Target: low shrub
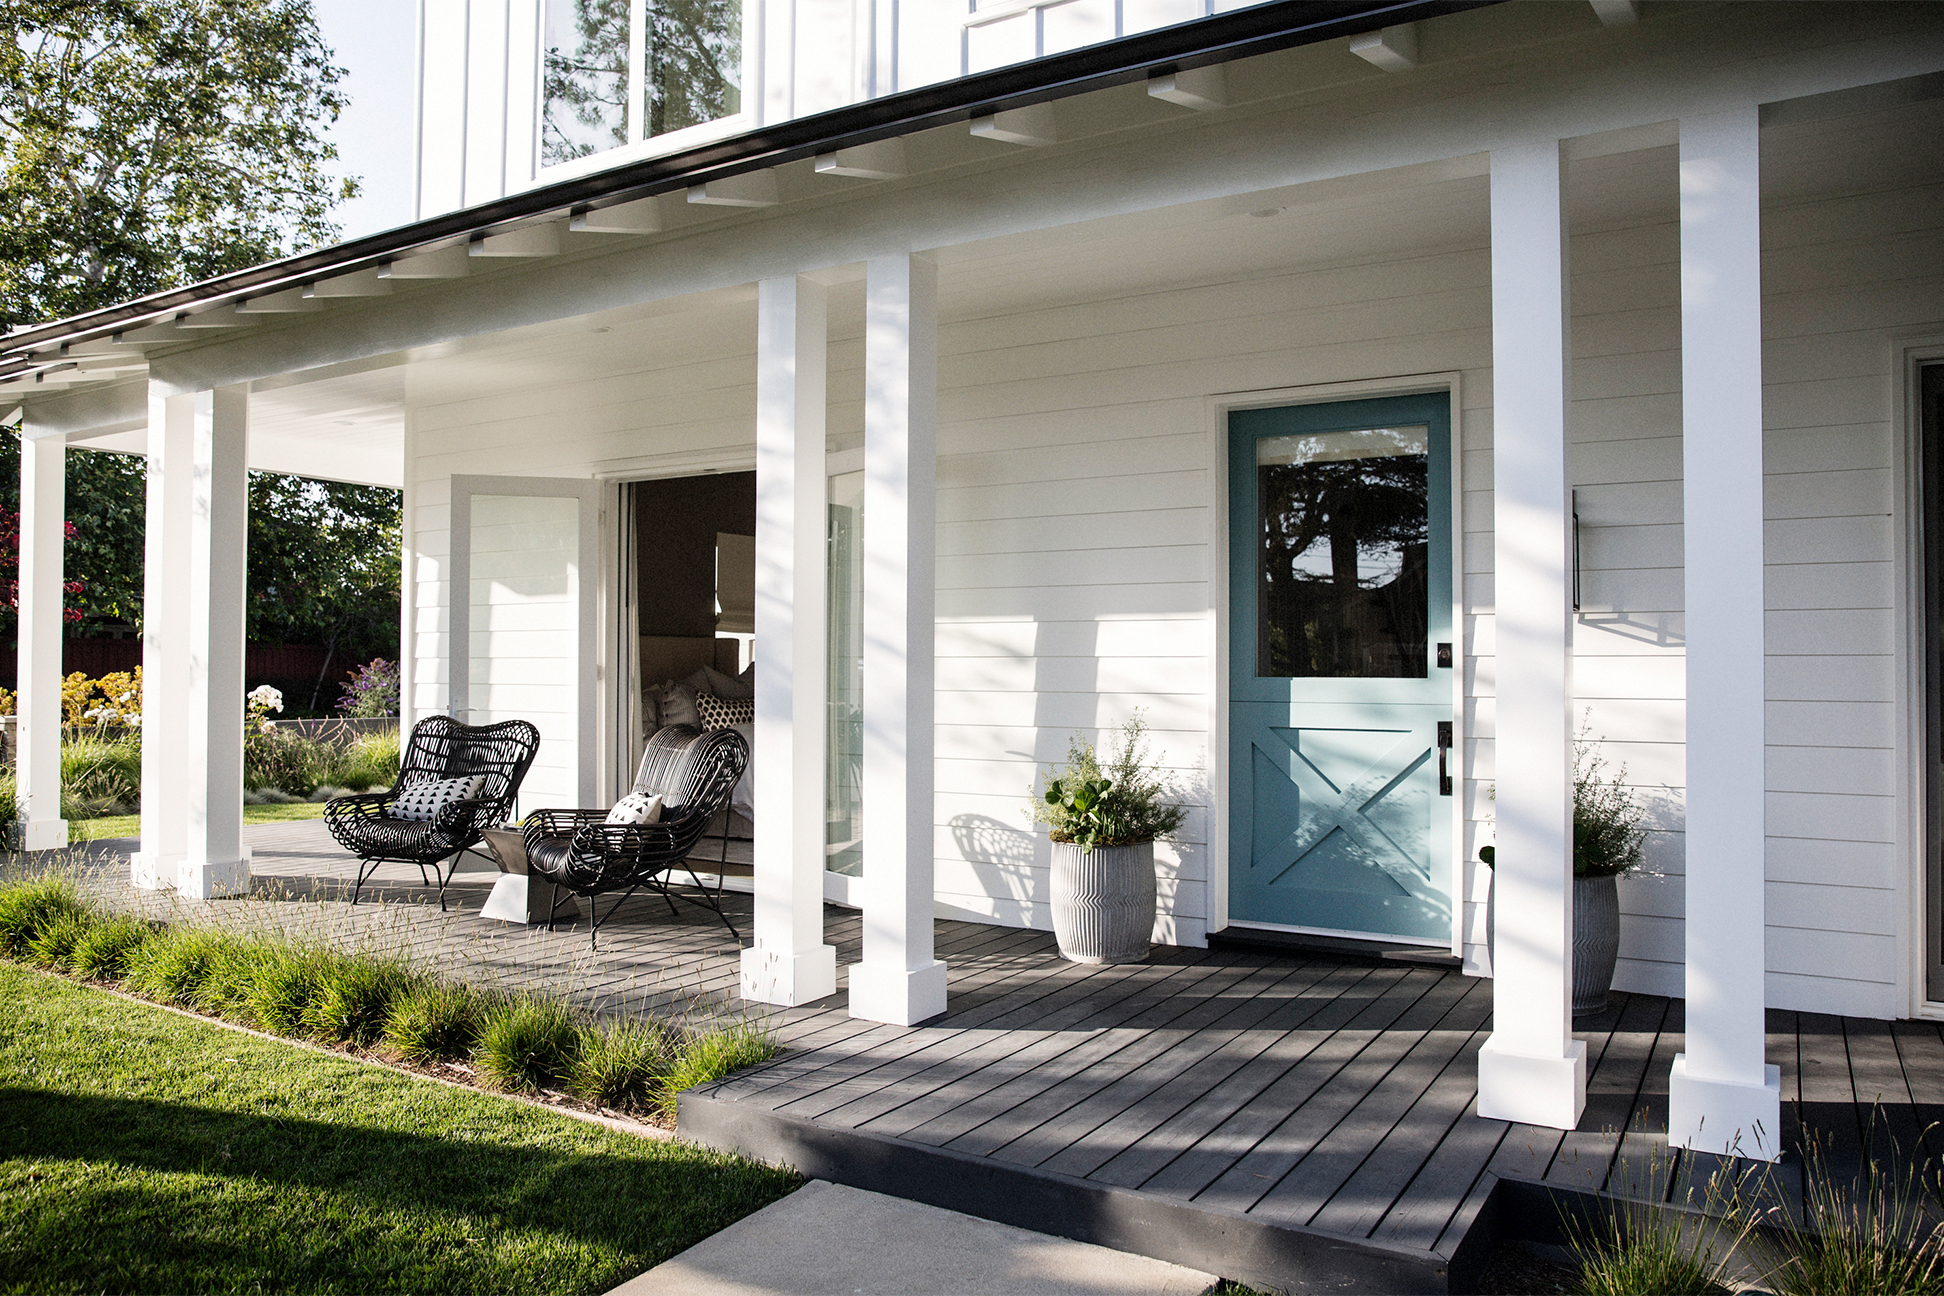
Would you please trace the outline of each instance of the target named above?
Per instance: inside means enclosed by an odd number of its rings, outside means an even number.
[[[317,996],[304,1013],[305,1027],[317,1038],[368,1047],[382,1035],[394,1003],[413,987],[414,978],[405,966],[395,960],[369,954],[328,956],[319,963]]]
[[[559,1001],[520,994],[492,1006],[484,1016],[474,1060],[482,1076],[495,1087],[507,1090],[557,1088],[571,1075],[580,1038],[580,1024],[570,1007]]]
[[[84,920],[93,916],[92,911],[79,896],[70,882],[62,878],[38,878],[0,890],[0,952],[13,957],[21,957],[27,954],[31,943],[43,928],[66,916]]]
[[[445,982],[423,982],[395,999],[385,1025],[384,1038],[401,1059],[418,1064],[462,1059],[471,1055],[477,1043],[485,1006],[478,993],[466,986]]]
[[[672,1117],[675,1112],[677,1093],[719,1079],[733,1072],[774,1058],[781,1050],[775,1035],[766,1028],[748,1021],[737,1021],[730,1024],[695,1034],[685,1042],[672,1059],[656,1104],[664,1114]]]
[[[149,923],[133,916],[117,915],[102,920],[87,928],[71,949],[69,959],[71,969],[81,975],[107,980],[118,980],[124,977],[135,954],[155,933]]]
[[[646,1103],[657,1095],[667,1074],[674,1048],[668,1033],[657,1024],[624,1021],[582,1028],[569,1085],[570,1091],[587,1100],[620,1109]]]

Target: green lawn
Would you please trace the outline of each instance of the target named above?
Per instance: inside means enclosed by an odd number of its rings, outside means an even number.
[[[136,837],[140,831],[140,815],[129,815],[70,821],[69,831],[71,841],[81,841]],[[299,802],[290,804],[245,805],[243,814],[245,824],[322,818],[324,803]]]
[[[721,1154],[622,1134],[522,1103],[243,1034],[19,967],[0,967],[0,1292],[321,1291],[600,1292],[791,1191],[794,1176]]]

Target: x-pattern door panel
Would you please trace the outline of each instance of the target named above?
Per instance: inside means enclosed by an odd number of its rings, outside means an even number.
[[[1324,917],[1337,930],[1437,939],[1449,929],[1450,908],[1442,881],[1431,866],[1432,808],[1438,797],[1435,719],[1403,730],[1326,727],[1311,707],[1305,711],[1310,724],[1295,724],[1286,709],[1251,705],[1247,732],[1237,735],[1248,754],[1251,841],[1246,866],[1231,877],[1231,901],[1252,911]]]

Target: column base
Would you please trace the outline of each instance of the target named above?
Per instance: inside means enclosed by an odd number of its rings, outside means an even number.
[[[29,852],[65,848],[70,844],[68,821],[57,818],[41,820],[21,820],[18,825],[20,836],[20,849]]]
[[[1689,1076],[1684,1052],[1675,1056],[1670,1074],[1668,1146],[1764,1161],[1777,1161],[1781,1151],[1779,1066],[1765,1064],[1762,1086]]]
[[[793,955],[759,943],[741,952],[741,997],[747,1000],[787,1007],[798,1006],[836,994],[836,952],[833,946],[819,945]]]
[[[947,1006],[947,963],[934,961],[922,968],[877,967],[865,962],[852,966],[849,975],[849,1015],[853,1018],[910,1026],[943,1014]]]
[[[143,852],[137,851],[130,856],[131,884],[136,888],[146,890],[160,890],[171,889],[175,886],[182,862],[182,857],[164,855],[158,852]]]
[[[1586,1042],[1571,1040],[1566,1056],[1531,1057],[1498,1048],[1496,1033],[1483,1044],[1478,1055],[1478,1113],[1481,1117],[1567,1130],[1575,1129],[1586,1102]]]
[[[202,900],[246,896],[250,889],[250,852],[246,849],[239,860],[224,862],[184,861],[179,864],[176,875],[176,891],[184,898]]]

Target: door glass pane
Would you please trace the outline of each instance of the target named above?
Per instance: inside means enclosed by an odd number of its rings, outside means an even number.
[[[468,713],[458,718],[475,726],[522,718],[538,725],[542,741],[520,791],[522,806],[575,806],[579,797],[579,598],[576,569],[579,549],[580,502],[574,498],[476,495],[471,500]]]
[[[542,165],[552,165],[627,144],[628,67],[630,0],[545,0],[543,72]]]
[[[862,875],[861,787],[863,558],[861,545],[864,474],[860,471],[830,478],[828,549],[829,560],[827,782],[827,869],[855,876]]]
[[[645,60],[646,136],[656,136],[739,113],[742,52],[742,0],[649,0],[646,12],[647,51]]]
[[[1427,663],[1428,428],[1422,425],[1268,437],[1256,441],[1256,465],[1259,524],[1256,676],[1425,678]]]

